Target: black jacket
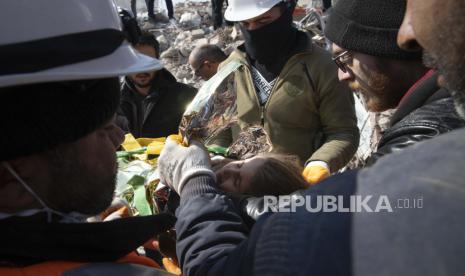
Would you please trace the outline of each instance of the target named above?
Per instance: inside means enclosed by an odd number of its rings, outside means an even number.
[[[414,144],[461,127],[465,126],[465,121],[457,114],[452,97],[446,89],[438,87],[436,73],[419,84],[413,92],[405,97],[391,119],[391,127],[384,132],[379,143],[377,151],[367,160],[367,165],[371,165],[376,162],[379,158],[387,154],[401,150]]]
[[[167,214],[139,217],[133,217],[106,222],[90,223],[72,223],[46,222],[46,214],[42,212],[31,216],[14,216],[0,220],[0,267],[22,267],[49,261],[54,261],[58,260],[90,263],[97,262],[112,262],[134,251],[146,241],[171,228],[175,222],[175,217]]]
[[[125,116],[128,122],[127,129],[136,137],[147,137],[151,138],[162,137],[178,133],[178,127],[183,114],[186,108],[198,91],[194,88],[185,84],[177,82],[174,76],[165,68],[157,72],[148,96],[144,98],[136,92],[134,85],[130,79],[126,77],[122,85],[122,94],[120,114]],[[124,124],[121,128],[125,129]]]

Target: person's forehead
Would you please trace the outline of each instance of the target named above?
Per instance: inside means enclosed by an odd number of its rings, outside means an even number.
[[[243,163],[244,161],[243,167],[251,171],[256,172],[254,171],[263,165],[263,164],[266,160],[265,158],[260,156],[257,156],[252,158],[244,160]]]
[[[263,19],[268,18],[279,16],[281,15],[281,8],[277,6],[274,7],[268,11],[256,17],[246,20],[242,21],[245,22],[251,22],[258,21]]]
[[[135,49],[141,53],[152,57],[156,57],[156,53],[157,55],[155,48],[153,46],[145,44],[139,44],[135,46]]]
[[[191,56],[193,55],[189,56],[188,61],[188,62],[190,65],[196,67],[194,66],[196,63],[196,59]]]

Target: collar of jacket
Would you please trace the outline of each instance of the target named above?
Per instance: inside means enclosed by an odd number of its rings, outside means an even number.
[[[415,110],[424,105],[440,99],[450,97],[450,93],[444,88],[439,87],[437,84],[438,73],[436,73],[430,70],[412,86],[402,99],[396,111],[393,115],[390,122],[391,126],[395,124],[401,120],[406,116]]]
[[[167,69],[163,68],[163,69],[159,70],[152,81],[148,96],[148,97],[152,94],[154,94],[164,90],[163,88],[168,87],[178,82],[177,81],[176,79]],[[124,86],[128,87],[131,92],[134,93],[138,93],[136,89],[135,85],[132,80],[128,77],[127,76],[124,78],[124,82],[123,86]]]
[[[176,219],[173,215],[163,214],[151,216],[125,218],[107,222],[85,223],[61,223],[55,222],[47,223],[44,212],[30,217],[11,217],[7,219],[0,220],[0,245],[0,266],[25,266],[46,261],[59,260],[82,262],[97,262],[114,261],[128,254],[136,249],[151,238],[173,227]]]

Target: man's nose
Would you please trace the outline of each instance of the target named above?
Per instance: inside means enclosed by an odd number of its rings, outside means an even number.
[[[346,72],[344,72],[340,69],[338,69],[338,77],[339,81],[347,81],[351,80],[352,76],[352,75],[348,69],[346,69]]]
[[[246,29],[250,31],[258,29],[261,25],[259,23],[255,22],[249,22],[247,25]]]
[[[412,26],[411,21],[411,10],[407,4],[407,9],[401,26],[397,36],[397,43],[399,47],[405,50],[412,51],[416,51],[421,50],[421,46],[419,44],[416,39],[415,33]]]

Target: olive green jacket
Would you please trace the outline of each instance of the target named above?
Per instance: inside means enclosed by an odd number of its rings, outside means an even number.
[[[357,149],[359,140],[359,131],[357,127],[354,106],[354,99],[346,84],[339,82],[337,75],[337,68],[331,59],[330,54],[317,46],[310,43],[309,49],[290,58],[279,75],[266,105],[261,108],[251,75],[250,66],[245,53],[237,49],[220,66],[235,60],[243,64],[235,73],[235,84],[237,88],[237,107],[238,127],[233,127],[228,131],[222,133],[213,139],[210,143],[227,147],[237,136],[240,130],[251,125],[262,125],[270,136],[274,152],[280,152],[298,155],[302,161],[323,161],[329,164],[332,173],[343,167],[351,158]]]

